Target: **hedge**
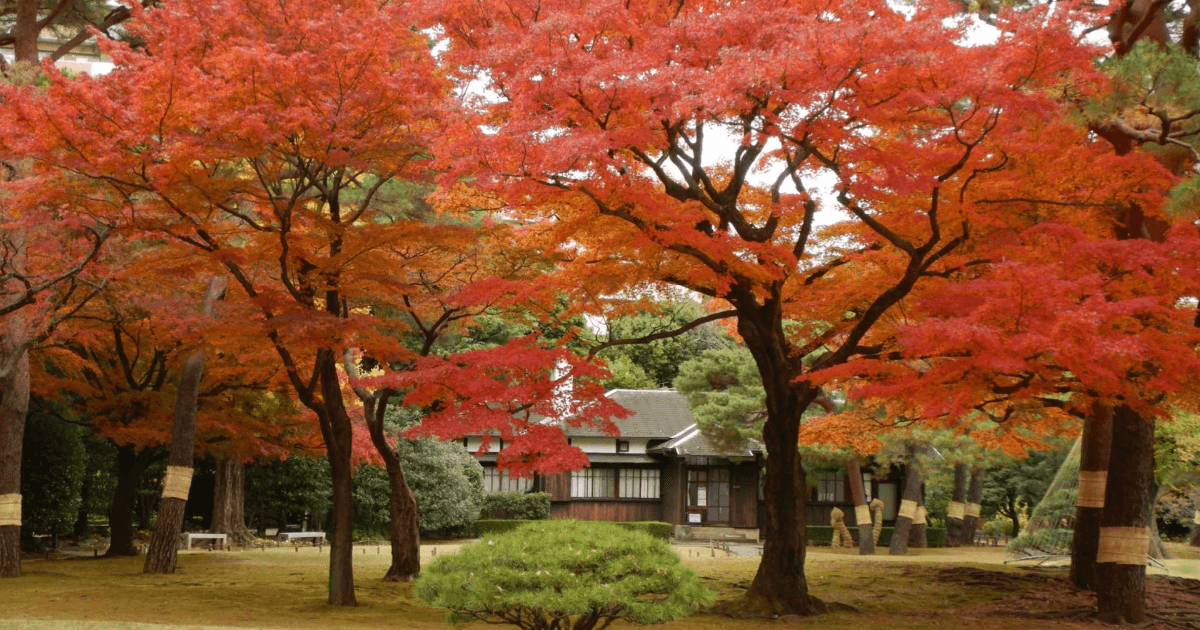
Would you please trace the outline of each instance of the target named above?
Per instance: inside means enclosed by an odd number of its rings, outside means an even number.
[[[485,494],[481,505],[479,518],[486,520],[510,519],[515,520],[541,520],[549,518],[551,506],[549,495],[543,492],[535,493],[500,492]]]
[[[672,532],[673,526],[669,523],[654,521],[643,521],[641,522],[618,522],[616,524],[626,529],[637,531],[643,531],[655,538],[663,540],[668,540]]]
[[[477,536],[501,534],[514,530],[521,526],[536,521],[512,519],[479,519],[475,525],[475,532]],[[660,540],[668,540],[672,530],[671,524],[657,521],[645,521],[641,522],[619,522],[615,524],[631,531],[642,531]]]
[[[808,532],[808,544],[816,546],[827,546],[831,544],[833,530],[831,526],[810,526],[806,527]],[[937,527],[926,527],[927,540],[930,547],[940,547],[946,545],[946,529]],[[883,527],[877,546],[889,546],[894,529],[894,527]],[[857,537],[857,528],[851,528],[852,537]]]

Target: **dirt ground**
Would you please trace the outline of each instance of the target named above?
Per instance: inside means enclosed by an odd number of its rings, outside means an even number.
[[[0,582],[0,630],[208,630],[236,628],[265,628],[362,630],[380,628],[445,629],[443,612],[425,607],[411,595],[411,585],[380,582],[389,558],[386,547],[356,548],[355,567],[359,608],[335,608],[324,604],[328,549],[283,547],[264,551],[182,552],[178,574],[167,576],[142,575],[142,558],[103,559],[75,558],[31,559],[24,564],[25,577]],[[848,604],[861,612],[838,612],[810,618],[739,619],[706,612],[666,625],[671,629],[755,630],[782,627],[904,630],[942,628],[997,629],[1106,628],[1089,616],[1095,597],[1067,585],[1065,568],[1004,564],[1010,557],[1000,548],[977,548],[917,550],[910,555],[861,557],[851,550],[811,549],[806,569],[811,592],[825,600]],[[1153,616],[1147,628],[1200,630],[1200,572],[1200,551],[1172,544],[1176,557],[1149,579],[1148,603]],[[725,557],[724,552],[694,547],[676,547],[684,561],[726,601],[738,596],[750,584],[758,563],[757,557]],[[423,545],[424,560],[457,550],[458,544]]]

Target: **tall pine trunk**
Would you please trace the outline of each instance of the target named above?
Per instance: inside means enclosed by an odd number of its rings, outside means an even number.
[[[174,573],[177,561],[177,544],[182,527],[189,488],[191,483],[197,406],[200,385],[205,359],[203,351],[195,351],[187,358],[182,368],[174,413],[172,438],[167,459],[167,469],[157,516],[143,569],[143,573]]]
[[[1070,581],[1078,588],[1092,590],[1096,589],[1096,559],[1101,517],[1105,503],[1105,479],[1108,473],[1110,452],[1113,436],[1112,432],[1113,412],[1107,405],[1095,404],[1085,421],[1081,438],[1079,475],[1081,496],[1077,496],[1071,551]]]
[[[965,541],[964,530],[965,504],[967,480],[967,464],[957,462],[954,466],[954,485],[951,500],[947,509],[947,545],[951,547],[958,547],[963,545]]]
[[[167,469],[156,521],[144,566],[144,573],[174,573],[177,561],[177,544],[182,525],[193,472],[193,457],[199,393],[206,357],[202,346],[187,357],[181,370],[173,419],[172,436],[167,459]],[[216,302],[224,292],[226,283],[222,277],[214,277],[209,281],[200,309],[203,316],[212,317]]]
[[[921,549],[928,548],[927,523],[927,512],[925,507],[923,493],[919,492],[915,518],[914,518],[910,535],[909,543],[910,547]]]
[[[974,544],[975,536],[978,529],[980,517],[980,505],[982,500],[984,472],[982,465],[975,465],[971,471],[971,477],[967,493],[967,502],[965,506],[962,533],[962,544]]]
[[[1145,572],[1150,536],[1149,523],[1152,499],[1154,422],[1121,405],[1113,409],[1112,430],[1112,444],[1122,445],[1110,451],[1108,478],[1120,482],[1106,484],[1104,508],[1100,523],[1100,539],[1096,563],[1096,591],[1098,608],[1101,618],[1119,623],[1141,623],[1145,616]]]
[[[21,575],[21,553],[20,542],[21,520],[21,478],[22,448],[29,401],[29,361],[20,313],[7,316],[0,340],[0,370],[8,369],[0,379],[0,577],[17,577]]]
[[[1195,506],[1193,520],[1193,525],[1189,541],[1189,545],[1193,547],[1200,547],[1200,493],[1196,493],[1194,496],[1194,500]]]
[[[244,463],[235,455],[228,455],[219,458],[216,462],[213,509],[209,532],[214,533],[222,533],[227,535],[231,544],[247,545],[253,542],[255,536],[246,525],[244,509],[245,499]]]
[[[851,497],[855,505],[855,511],[858,534],[858,544],[860,555],[874,555],[876,550],[873,538],[873,526],[870,514],[870,509],[866,501],[860,464],[856,458],[851,457],[847,459],[847,473],[849,478]]]
[[[910,534],[913,527],[913,522],[920,500],[922,476],[919,464],[914,456],[910,456],[906,469],[905,482],[901,504],[894,528],[889,548],[890,555],[905,555],[908,549]]]

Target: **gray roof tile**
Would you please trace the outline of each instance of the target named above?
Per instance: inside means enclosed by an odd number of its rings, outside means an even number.
[[[618,389],[610,391],[605,395],[632,412],[629,417],[612,420],[619,429],[622,438],[632,438],[669,439],[695,422],[687,404],[687,397],[673,390],[637,390]],[[568,436],[575,437],[604,436],[603,432],[593,426],[571,427],[564,428]]]

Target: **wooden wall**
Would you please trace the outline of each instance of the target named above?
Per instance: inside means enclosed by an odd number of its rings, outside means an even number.
[[[751,462],[737,465],[731,469],[731,500],[730,511],[731,527],[740,528],[758,528],[758,487],[759,467],[757,463]]]
[[[586,520],[601,520],[619,522],[644,521],[663,521],[662,505],[660,501],[598,501],[574,500],[566,502],[552,502],[551,518]]]
[[[555,475],[541,477],[542,487],[543,491],[547,492],[551,501],[565,501],[569,500],[569,473],[565,472]]]

